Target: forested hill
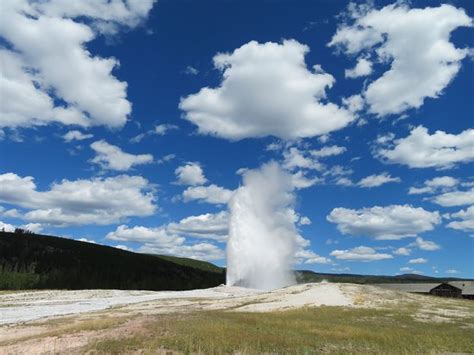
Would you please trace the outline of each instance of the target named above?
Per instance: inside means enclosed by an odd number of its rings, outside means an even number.
[[[161,255],[151,255],[135,253],[111,247],[50,236],[22,233],[0,232],[0,289],[121,289],[156,290],[182,290],[213,287],[225,283],[225,269],[204,261]],[[460,280],[455,278],[437,278],[412,274],[391,276],[318,273],[307,270],[296,270],[295,275],[299,283],[327,281],[332,282],[342,282],[366,284],[375,283],[438,282]]]
[[[225,282],[225,271],[210,263],[183,258],[166,257],[134,253],[106,246],[50,236],[32,234],[0,232],[0,289],[128,289],[151,290],[182,290],[213,287]]]

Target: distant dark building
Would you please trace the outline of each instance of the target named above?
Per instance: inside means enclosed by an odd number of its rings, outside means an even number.
[[[442,297],[462,298],[462,289],[459,288],[454,286],[447,283],[441,283],[441,284],[433,288],[429,291],[429,294]]]
[[[453,282],[449,282],[449,284],[462,289],[462,294],[463,298],[467,299],[474,300],[474,281],[455,281]]]

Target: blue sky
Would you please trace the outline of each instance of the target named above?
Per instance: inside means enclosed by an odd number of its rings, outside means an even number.
[[[203,258],[224,266],[228,200],[242,182],[242,172],[275,160],[294,182],[294,224],[304,240],[296,254],[297,267],[324,272],[387,274],[414,272],[438,276],[474,277],[474,140],[472,95],[474,91],[473,28],[474,4],[470,1],[435,2],[431,1],[352,3],[341,1],[151,1],[126,2],[88,1],[73,3],[52,0],[41,3],[13,0],[3,2],[0,29],[2,81],[0,87],[0,220],[5,229],[22,226],[48,234],[86,240],[132,250]]]

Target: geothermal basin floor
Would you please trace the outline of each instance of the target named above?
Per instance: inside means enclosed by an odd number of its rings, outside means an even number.
[[[151,340],[166,338],[170,319],[179,321],[201,319],[222,319],[228,316],[232,319],[261,319],[249,313],[260,312],[278,324],[288,313],[282,311],[303,308],[302,313],[317,316],[319,306],[336,306],[320,308],[322,314],[332,314],[339,318],[346,313],[350,315],[362,311],[367,317],[357,318],[357,322],[374,318],[374,314],[361,309],[377,308],[377,312],[384,312],[382,318],[388,327],[401,320],[396,316],[400,310],[414,320],[419,328],[426,324],[453,324],[472,333],[474,326],[474,309],[471,305],[471,301],[410,294],[367,285],[322,283],[297,285],[267,292],[237,287],[221,286],[203,290],[153,292],[149,291],[100,290],[61,291],[57,290],[0,293],[0,354],[75,353],[87,353],[102,341],[108,347],[109,341],[132,341],[136,335],[146,343],[137,343],[137,348],[146,352],[150,350],[145,340],[150,341],[147,334],[154,329],[159,331]],[[408,318],[403,318],[404,326],[414,326]],[[156,353],[168,354],[170,349],[159,348]],[[355,327],[351,324],[343,325],[343,329]],[[224,314],[230,312],[246,312],[243,314]],[[109,348],[103,349],[107,354]]]
[[[389,308],[413,302],[420,304],[431,312],[438,307],[439,298],[399,292],[368,285],[363,285],[321,282],[296,285],[270,291],[264,291],[224,285],[212,288],[183,291],[84,290],[71,291],[59,290],[8,292],[0,295],[0,342],[5,339],[5,331],[11,326],[32,324],[46,321],[63,316],[105,314],[112,316],[128,316],[136,314],[152,314],[188,313],[196,311],[213,311],[217,310],[237,312],[267,312],[288,310],[306,307],[333,306],[368,308]]]
[[[0,325],[18,323],[53,317],[98,311],[114,308],[125,308],[129,310],[138,310],[145,309],[154,313],[165,313],[198,310],[226,310],[257,312],[262,312],[312,306],[326,305],[331,306],[349,306],[353,305],[350,287],[339,284],[321,283],[297,285],[267,292],[239,287],[221,286],[208,289],[202,289],[186,291],[138,291],[116,290],[88,290],[68,291],[58,290],[15,292],[0,295]]]

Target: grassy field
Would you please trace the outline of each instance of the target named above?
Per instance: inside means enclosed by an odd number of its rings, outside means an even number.
[[[281,312],[264,313],[204,312],[180,315],[160,315],[148,320],[142,330],[125,338],[110,338],[92,342],[87,346],[87,350],[95,350],[114,353],[141,351],[152,354],[161,349],[173,350],[185,353],[215,354],[228,353],[250,354],[259,353],[312,353],[316,352],[331,353],[430,353],[447,352],[468,353],[474,351],[474,313],[470,311],[471,317],[451,320],[447,322],[421,322],[413,318],[414,309],[397,310],[351,309],[339,307],[320,307]]]
[[[350,306],[320,306],[256,313],[247,312],[249,305],[278,302],[275,298],[263,298],[259,295],[240,298],[234,303],[227,304],[228,300],[194,299],[181,300],[177,299],[159,300],[111,308],[100,311],[17,324],[0,327],[0,353],[37,353],[38,349],[52,353],[102,353],[173,354],[177,353],[216,354],[273,354],[352,353],[363,354],[474,353],[474,301],[407,294],[369,286],[351,285],[345,284],[336,287],[353,300]],[[305,287],[293,286],[293,292],[279,293],[279,297],[293,297],[296,289],[298,298],[309,290],[319,290],[322,286],[327,293],[333,288],[318,284]],[[227,307],[211,311],[209,306],[223,306]]]

